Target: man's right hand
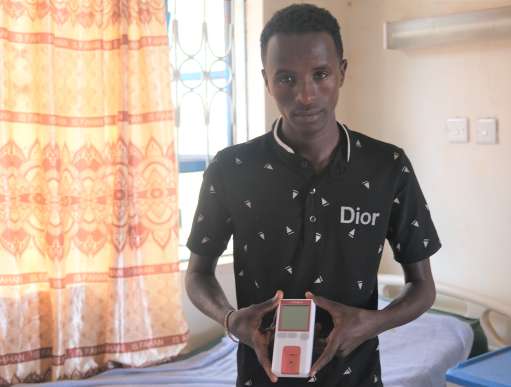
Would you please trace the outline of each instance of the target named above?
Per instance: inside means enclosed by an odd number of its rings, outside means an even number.
[[[269,356],[269,347],[273,334],[272,330],[261,331],[261,324],[264,316],[268,313],[276,309],[280,301],[283,297],[283,292],[279,289],[273,298],[267,300],[259,304],[255,304],[238,310],[232,313],[229,319],[229,330],[234,335],[243,343],[249,346],[254,350],[261,365],[272,382],[274,383],[278,380],[277,376],[272,373],[271,368],[271,364]]]

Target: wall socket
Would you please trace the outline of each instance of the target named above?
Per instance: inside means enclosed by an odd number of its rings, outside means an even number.
[[[476,143],[481,144],[497,144],[497,122],[496,118],[481,118],[477,120],[476,133]]]
[[[447,120],[447,126],[446,124],[448,140],[451,143],[467,143],[469,139],[468,134],[468,119],[465,117],[460,117],[458,118],[451,118]]]

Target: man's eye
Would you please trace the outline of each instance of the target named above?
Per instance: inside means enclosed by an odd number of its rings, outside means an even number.
[[[289,75],[282,75],[278,77],[277,80],[279,83],[286,84],[292,83],[294,80],[293,76]]]
[[[315,79],[320,79],[318,80],[326,79],[328,76],[329,75],[328,72],[324,71],[319,71],[314,74]]]

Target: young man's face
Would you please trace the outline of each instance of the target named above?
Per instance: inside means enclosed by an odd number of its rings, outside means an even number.
[[[335,124],[335,107],[338,101],[339,90],[343,83],[347,64],[345,60],[340,60],[338,56],[333,38],[326,32],[312,32],[301,34],[277,34],[272,36],[268,42],[264,64],[263,75],[268,91],[274,98],[287,126],[305,136],[320,131],[328,125]]]

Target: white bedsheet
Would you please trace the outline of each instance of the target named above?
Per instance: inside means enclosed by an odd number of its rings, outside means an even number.
[[[453,317],[428,313],[413,322],[386,332],[380,335],[380,355],[382,370],[382,380],[385,387],[445,387],[445,374],[447,370],[468,357],[473,343],[473,332],[469,325]]]
[[[440,387],[445,386],[444,376],[447,369],[468,358],[473,340],[473,333],[468,324],[452,317],[428,313],[413,322],[386,332],[380,335],[380,352],[382,368],[382,377],[385,387]],[[38,386],[50,387],[97,386],[116,386],[121,385],[134,387],[138,386],[159,385],[193,387],[212,387],[235,386],[236,372],[236,344],[225,338],[212,348],[187,359],[154,367],[139,369],[114,369],[85,380],[56,382],[39,384]],[[23,384],[18,386],[34,387],[34,384]]]

